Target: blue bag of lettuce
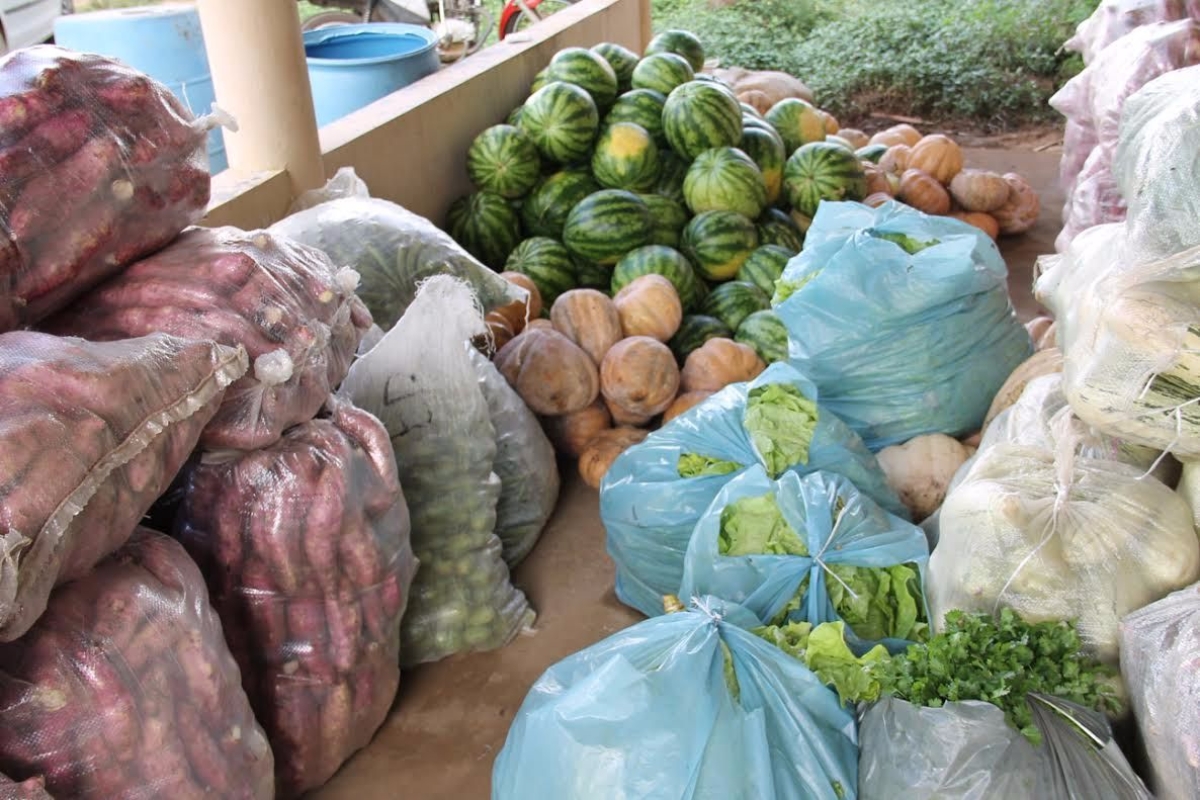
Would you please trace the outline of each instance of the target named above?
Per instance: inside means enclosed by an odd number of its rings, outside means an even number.
[[[863,493],[896,514],[908,518],[908,511],[887,483],[877,461],[854,432],[824,406],[813,383],[787,364],[775,363],[753,381],[729,386],[671,421],[620,455],[608,470],[600,487],[600,513],[607,535],[607,549],[616,566],[616,594],[620,600],[651,617],[662,612],[662,596],[677,593],[683,574],[683,561],[694,526],[722,487],[737,475],[757,464],[773,477],[789,470],[803,473],[820,470],[840,474],[850,479]]]
[[[789,332],[789,362],[816,383],[828,408],[855,430],[873,452],[926,433],[967,434],[979,428],[994,396],[1013,369],[1034,352],[1030,337],[1015,315],[1007,289],[1007,267],[994,242],[979,229],[950,217],[930,216],[892,200],[876,209],[854,202],[822,202],[808,231],[802,252],[789,262],[780,280],[772,305]]]
[[[714,598],[699,598],[685,611],[658,616],[624,630],[552,666],[535,683],[517,713],[493,769],[492,800],[528,800],[532,798],[686,800],[851,800],[856,797],[858,754],[853,706],[847,707],[801,661],[749,631],[760,622],[750,613]]]
[[[881,508],[841,475],[819,472],[802,475],[789,472],[774,481],[758,466],[747,470],[723,487],[694,529],[685,559],[680,596],[712,595],[741,605],[768,624],[846,622],[846,640],[857,653],[881,643],[894,653],[929,636],[929,617],[924,591],[929,550],[923,530]]]

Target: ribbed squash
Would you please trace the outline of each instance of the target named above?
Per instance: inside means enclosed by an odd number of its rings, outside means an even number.
[[[884,144],[890,147],[899,144],[914,146],[922,137],[919,131],[909,124],[898,124],[873,135],[870,140],[870,144]]]
[[[999,225],[995,218],[989,214],[982,212],[954,212],[951,216],[976,227],[988,234],[992,239],[996,239],[999,235]]]
[[[951,180],[949,187],[952,198],[967,212],[992,212],[1005,204],[1009,196],[1009,185],[1000,174],[988,171],[973,169],[964,169]]]
[[[851,128],[843,128],[838,131],[838,135],[849,142],[853,147],[856,150],[866,146],[870,143],[870,138],[862,130]]]
[[[680,382],[680,370],[669,347],[657,340],[646,336],[633,336],[621,340],[609,350],[600,367],[601,394],[605,399],[615,421],[641,419],[643,423],[666,409],[676,397]]]
[[[532,319],[527,323],[523,332],[527,332],[533,330],[554,331],[556,330],[550,320],[545,318],[540,318],[536,319]]]
[[[910,167],[902,176],[897,197],[903,202],[912,207],[931,215],[944,215],[950,211],[951,205],[950,197],[946,189],[932,176],[922,171]]]
[[[918,169],[930,175],[944,185],[948,185],[951,181],[963,168],[963,154],[957,143],[943,134],[931,134],[920,139],[912,148],[908,161],[908,169]]]
[[[663,414],[662,420],[664,424],[699,404],[715,393],[707,390],[698,390],[679,394]]]
[[[485,322],[489,330],[490,338],[490,347],[482,348],[485,353],[498,351],[506,345],[516,335],[508,318],[498,310],[488,313],[485,317]]]
[[[612,300],[606,294],[594,289],[574,289],[564,293],[556,299],[551,309],[550,318],[554,328],[580,347],[590,356],[597,365],[601,363],[609,349],[623,337],[619,314]]]
[[[564,415],[543,417],[541,421],[545,432],[557,451],[571,457],[578,458],[590,441],[600,433],[613,427],[613,420],[603,398],[597,398],[593,403],[579,411]]]
[[[894,199],[892,195],[881,192],[877,192],[869,195],[864,199],[863,203],[869,207],[876,208]]]
[[[617,427],[601,432],[589,442],[581,454],[578,465],[579,472],[586,485],[598,490],[605,475],[617,457],[629,447],[642,441],[648,436],[649,431],[631,427]]]
[[[514,335],[522,332],[528,320],[539,318],[542,312],[542,298],[536,285],[526,274],[515,272],[504,272],[500,274],[505,280],[526,290],[529,294],[527,301],[516,301],[496,309],[492,313],[500,314],[507,320]]]
[[[1007,173],[1003,177],[1009,188],[1009,195],[1005,204],[992,212],[998,223],[1001,234],[1017,234],[1025,232],[1036,223],[1040,210],[1040,202],[1036,191],[1017,173]]]
[[[864,160],[862,163],[867,183],[867,187],[866,194],[884,193],[890,196],[895,190],[885,171],[878,165]]]
[[[679,329],[683,315],[681,300],[672,282],[664,276],[657,274],[647,274],[637,278],[621,289],[612,300],[618,312],[622,331],[625,337],[647,336],[661,342],[667,342]]]
[[[688,355],[681,374],[680,387],[684,392],[703,391],[717,391],[732,383],[751,380],[766,369],[766,365],[751,347],[726,338],[712,338]]]
[[[1050,347],[1036,352],[1013,370],[995,396],[985,418],[982,429],[985,431],[993,419],[1003,411],[1017,402],[1027,385],[1036,378],[1055,373],[1062,372],[1064,360],[1061,350],[1056,347]]]
[[[881,156],[878,165],[885,172],[901,176],[907,168],[912,149],[907,144],[898,144],[889,147],[887,151]]]
[[[631,412],[619,406],[604,398],[602,398],[613,420],[614,425],[619,427],[623,426],[628,427],[647,427],[656,415]]]
[[[497,352],[494,361],[496,367],[532,411],[541,415],[561,415],[583,410],[599,396],[599,374],[596,365],[588,354],[565,336],[555,330],[533,329],[527,328],[522,334],[514,338]]]

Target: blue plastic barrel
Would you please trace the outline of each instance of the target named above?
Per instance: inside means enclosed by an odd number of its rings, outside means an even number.
[[[321,127],[439,70],[440,62],[436,49],[437,37],[429,28],[400,23],[367,23],[318,29],[303,34],[317,121]]]
[[[55,24],[55,42],[75,51],[88,52],[115,58],[163,83],[197,115],[209,114],[215,97],[198,14],[192,4],[172,4],[168,5],[115,9],[60,16]],[[210,169],[213,174],[225,170],[227,162],[221,129],[210,132],[208,147]]]

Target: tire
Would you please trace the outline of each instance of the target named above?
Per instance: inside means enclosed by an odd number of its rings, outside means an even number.
[[[538,21],[522,10],[509,18],[502,33],[506,37],[516,32],[527,28]],[[542,0],[533,10],[543,19],[574,4],[574,0]]]
[[[362,24],[362,16],[343,11],[325,11],[316,14],[304,21],[301,26],[302,31],[311,31],[329,27],[333,27],[350,24]]]

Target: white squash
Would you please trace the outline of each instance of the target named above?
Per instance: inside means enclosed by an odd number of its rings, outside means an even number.
[[[941,433],[918,436],[903,444],[886,447],[876,455],[888,484],[898,495],[901,501],[911,511],[914,521],[920,522],[935,512],[944,500],[950,483],[960,466],[967,461],[973,451],[952,437]]]

